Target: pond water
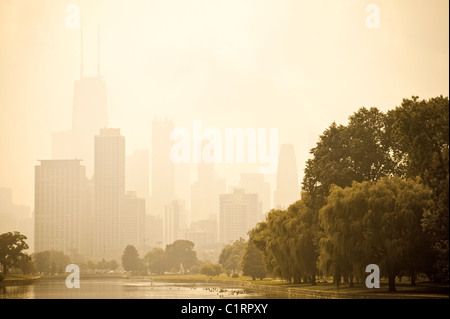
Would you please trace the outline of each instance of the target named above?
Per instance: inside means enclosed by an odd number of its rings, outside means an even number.
[[[64,280],[43,280],[41,279],[30,285],[16,286],[10,286],[6,287],[6,293],[0,292],[0,299],[231,299],[269,299],[286,298],[286,296],[274,293],[258,291],[227,283],[183,283],[153,282],[149,280],[125,279],[82,279],[80,283],[80,288],[67,288]]]

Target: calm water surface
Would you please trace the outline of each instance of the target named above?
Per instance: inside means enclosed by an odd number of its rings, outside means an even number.
[[[98,299],[211,299],[230,298],[234,299],[247,298],[258,299],[287,298],[278,294],[258,291],[225,283],[224,284],[194,283],[180,283],[154,282],[142,280],[116,279],[104,279],[100,280],[92,279],[81,280],[79,289],[74,288],[70,289],[66,288],[65,281],[53,280],[40,280],[31,285],[6,287],[6,294],[0,292],[0,299]]]

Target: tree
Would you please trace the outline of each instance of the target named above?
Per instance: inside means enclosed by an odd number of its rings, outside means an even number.
[[[367,213],[364,218],[364,226],[366,233],[367,249],[371,256],[379,265],[381,270],[387,273],[390,291],[395,291],[395,278],[401,270],[406,270],[413,275],[419,271],[427,270],[427,263],[434,262],[429,253],[430,250],[427,239],[421,225],[421,221],[424,213],[430,206],[431,191],[416,180],[396,178],[384,178],[369,188],[369,205]]]
[[[217,276],[226,271],[222,266],[221,264],[208,264],[210,265],[205,265],[200,268],[200,273],[210,277]]]
[[[185,271],[194,265],[198,263],[196,252],[192,249],[194,248],[194,243],[190,241],[186,240],[178,240],[173,243],[166,246],[166,253],[168,265],[169,269],[173,267],[178,269],[181,267],[182,271]]]
[[[64,273],[67,265],[71,263],[70,257],[66,255],[61,251],[47,250],[49,251],[44,251],[32,254],[32,258],[34,261],[37,271],[43,273],[49,273],[53,274],[58,273]]]
[[[15,267],[19,268],[21,264],[30,259],[30,256],[23,251],[29,249],[29,245],[24,241],[28,238],[18,232],[9,232],[0,235],[0,263],[3,269],[3,275],[5,276],[11,268]]]
[[[430,255],[426,237],[421,227],[422,214],[428,209],[430,202],[430,190],[415,180],[406,180],[398,178],[383,178],[376,182],[353,183],[351,187],[343,189],[337,186],[333,187],[326,205],[321,209],[319,218],[324,231],[320,244],[321,263],[326,265],[329,271],[329,266],[338,283],[341,275],[352,277],[365,270],[365,265],[373,263],[379,265],[380,269],[388,278],[390,291],[395,291],[395,278],[401,271],[405,271],[413,276],[418,272],[428,271],[429,262],[434,260]]]
[[[129,271],[134,272],[139,271],[141,267],[141,262],[137,249],[132,245],[128,245],[124,250],[123,254],[122,255],[122,266],[125,271]]]
[[[249,241],[246,247],[242,262],[243,274],[247,276],[251,276],[253,281],[258,277],[261,281],[265,277],[266,271],[263,262],[263,255],[253,243]]]
[[[22,271],[23,274],[28,275],[26,274],[31,274],[36,272],[36,268],[33,262],[30,256],[30,258],[23,258],[18,268]]]
[[[301,189],[308,194],[309,198],[307,205],[317,211],[326,204],[326,199],[332,184],[342,187],[350,187],[353,181],[376,181],[385,176],[398,175],[399,168],[392,155],[392,145],[389,133],[387,129],[389,121],[387,115],[381,112],[376,108],[361,108],[350,117],[347,126],[332,123],[321,135],[316,145],[310,152],[314,157],[307,161]]]
[[[435,266],[437,273],[437,279],[441,281],[448,281],[449,277],[449,192],[449,101],[448,97],[439,96],[428,100],[420,100],[416,95],[409,99],[403,99],[402,104],[387,114],[391,123],[389,127],[392,135],[398,160],[405,164],[405,176],[412,178],[420,176],[422,182],[433,191],[433,204],[422,220],[422,226],[432,242],[432,246],[438,257]]]
[[[372,184],[368,182],[362,183],[353,182],[352,187],[343,188],[333,185],[327,200],[327,204],[319,211],[319,218],[320,224],[323,230],[323,235],[320,241],[320,255],[319,262],[320,266],[324,272],[333,274],[334,283],[339,288],[341,276],[349,278],[351,287],[353,284],[353,279],[356,275],[360,280],[365,269],[363,265],[373,263],[373,259],[367,258],[365,253],[363,223],[364,217],[369,208],[369,188]]]
[[[227,245],[223,248],[219,257],[219,262],[226,270],[228,276],[233,272],[237,272],[241,270],[241,265],[246,245],[245,239],[241,238],[237,240],[230,245]]]
[[[251,229],[249,232],[249,240],[262,252],[263,256],[263,261],[266,271],[275,275],[280,275],[279,268],[275,257],[272,253],[268,248],[268,244],[271,240],[274,234],[270,231],[268,223],[269,216],[272,214],[273,210],[267,215],[266,221],[258,223],[255,228]]]
[[[144,258],[147,264],[148,269],[151,273],[162,274],[167,270],[167,267],[166,254],[164,250],[160,248],[154,248],[146,254]]]

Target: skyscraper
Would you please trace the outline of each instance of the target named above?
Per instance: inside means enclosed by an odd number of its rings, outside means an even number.
[[[27,236],[28,238],[27,242],[29,245],[31,251],[34,247],[33,240],[33,229],[31,213],[30,207],[24,205],[20,205],[13,203],[12,198],[12,191],[8,188],[0,187],[0,234],[8,232],[18,231]]]
[[[132,155],[126,157],[126,190],[134,191],[138,197],[143,198],[147,198],[149,195],[149,150],[135,150]]]
[[[81,158],[86,165],[87,175],[91,176],[93,169],[93,163],[94,137],[100,128],[104,128],[108,126],[106,85],[101,75],[100,64],[100,54],[98,54],[98,67],[96,77],[85,77],[83,71],[83,56],[82,35],[81,38],[81,48],[80,79],[74,82],[73,112],[72,115],[72,126],[71,130],[63,132],[57,132],[52,134],[52,159]],[[100,38],[98,41],[98,53],[100,52]]]
[[[145,199],[137,197],[136,192],[128,191],[124,199],[124,207],[123,212],[121,215],[120,229],[121,249],[125,249],[126,245],[132,245],[142,254],[144,254],[145,225]]]
[[[171,244],[175,241],[181,238],[180,236],[181,234],[180,230],[186,228],[185,221],[186,221],[185,206],[185,202],[181,200],[173,200],[170,204],[165,206],[164,227],[164,242],[167,246],[167,244]]]
[[[261,214],[263,215],[270,211],[271,207],[271,203],[270,184],[264,180],[264,175],[257,173],[248,173],[244,174],[241,174],[239,182],[239,187],[244,189],[248,193],[252,193],[257,194],[259,199],[261,208],[261,212],[259,213],[258,220],[262,218]]]
[[[80,165],[80,160],[41,160],[39,165],[35,167],[35,251],[38,252],[46,250],[60,250],[68,254],[74,249],[81,254],[86,254],[88,244],[86,240],[86,229],[87,214],[89,213],[87,197],[87,180],[84,166]]]
[[[120,133],[120,129],[110,128],[100,130],[100,134],[95,136],[95,166],[94,181],[95,187],[94,194],[94,255],[98,257],[109,258],[118,258],[121,252],[120,227],[121,215],[123,211],[123,204],[125,192],[125,139]]]
[[[235,188],[233,194],[220,194],[220,210],[219,229],[220,243],[229,244],[241,237],[246,238],[248,237],[247,232],[256,225],[257,221],[258,205],[258,194],[246,194],[244,190]]]
[[[293,144],[283,144],[281,146],[278,163],[277,176],[277,188],[275,191],[274,196],[275,208],[280,209],[285,209],[294,202],[300,199],[300,190],[298,180],[297,166],[294,148]]]
[[[219,195],[226,192],[226,183],[224,179],[217,178],[215,175],[214,167],[212,163],[202,163],[197,165],[198,169],[197,174],[198,176],[197,181],[191,186],[191,222],[195,222],[197,221],[217,218],[219,211]]]
[[[152,179],[152,198],[153,214],[163,216],[165,211],[165,206],[170,204],[175,197],[175,178],[174,163],[171,161],[170,154],[172,143],[169,136],[174,128],[174,123],[166,118],[163,120],[154,119],[152,123],[152,169],[151,173]]]

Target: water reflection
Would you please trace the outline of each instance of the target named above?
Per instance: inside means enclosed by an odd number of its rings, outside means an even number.
[[[234,299],[241,298],[263,299],[272,298],[286,298],[277,294],[271,294],[267,293],[234,286],[229,284],[187,283],[176,283],[156,282],[137,280],[113,279],[98,280],[92,279],[82,280],[79,289],[68,289],[65,285],[65,281],[55,280],[41,280],[31,285],[17,286],[12,286],[6,287],[6,293],[0,293],[0,299],[97,299],[211,299],[230,298]]]

